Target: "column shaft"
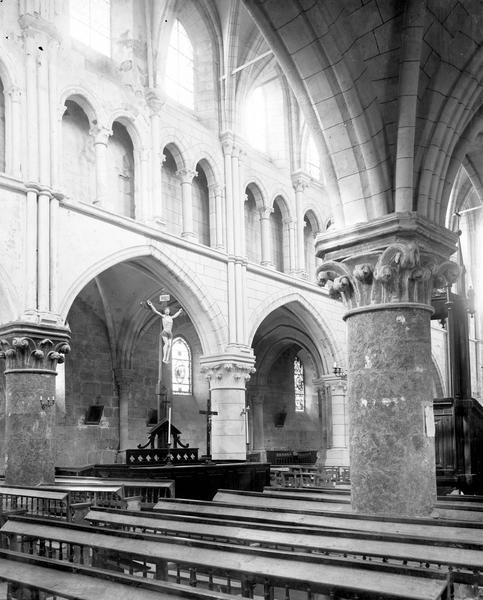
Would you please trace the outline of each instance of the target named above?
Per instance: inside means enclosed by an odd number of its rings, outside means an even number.
[[[261,233],[262,257],[261,264],[267,266],[273,266],[272,253],[272,244],[270,223],[270,219],[269,217],[272,211],[270,210],[266,210],[261,213],[260,223],[261,221]]]
[[[46,312],[50,310],[50,217],[50,194],[41,190],[38,196],[38,296],[38,307],[39,311]]]
[[[431,388],[428,384],[430,376],[430,309],[406,307],[353,314],[347,319],[349,359],[348,390],[350,409],[350,441],[352,502],[354,510],[361,512],[407,514],[430,514],[436,499],[434,437],[431,421],[432,415]]]

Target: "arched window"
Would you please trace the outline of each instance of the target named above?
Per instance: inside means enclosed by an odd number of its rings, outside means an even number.
[[[93,203],[96,198],[95,165],[95,152],[92,137],[89,133],[89,121],[87,116],[80,106],[71,100],[66,100],[65,105],[66,109],[62,117],[62,161],[64,181],[64,185],[70,196],[75,200],[87,203]]]
[[[172,388],[173,394],[182,395],[188,395],[192,394],[192,363],[190,347],[184,339],[180,337],[176,337],[173,341],[172,346]]]
[[[134,171],[134,164],[133,145],[127,129],[120,122],[114,122],[112,127],[113,135],[109,138],[108,147],[109,187],[110,193],[109,204],[108,208],[119,214],[132,218],[135,218],[134,185],[135,174]]]
[[[293,363],[294,390],[295,408],[295,412],[305,412],[305,393],[304,370],[303,364],[300,359],[300,358],[296,356]]]
[[[72,37],[82,42],[97,51],[109,56],[111,55],[111,29],[110,6],[110,0],[70,0],[69,6],[70,14],[70,32]]]
[[[310,134],[307,141],[305,161],[307,173],[316,180],[320,180],[321,173],[320,166],[320,159],[318,151],[313,137]]]
[[[5,139],[5,131],[6,133],[5,124],[5,105],[4,88],[2,82],[0,78],[0,172],[5,172],[5,152],[6,148]]]
[[[179,20],[176,20],[172,30],[167,55],[166,69],[165,90],[168,95],[178,102],[191,109],[194,109],[194,56],[192,44],[185,29],[182,25]]]
[[[244,134],[247,140],[253,147],[261,152],[269,154],[272,159],[284,161],[286,157],[285,119],[283,94],[279,79],[275,78],[255,88],[247,97],[244,113]]]
[[[273,207],[273,211],[270,215],[270,225],[272,241],[272,261],[275,269],[281,272],[284,272],[284,250],[283,227],[283,221],[282,214],[276,202]]]

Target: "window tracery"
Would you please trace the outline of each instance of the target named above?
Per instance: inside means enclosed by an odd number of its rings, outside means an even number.
[[[175,20],[171,34],[167,55],[165,85],[166,93],[176,101],[191,109],[194,109],[194,57],[193,46],[189,37],[185,29],[179,20]]]
[[[295,357],[293,364],[294,378],[294,387],[295,409],[296,412],[305,412],[305,392],[304,371],[304,367],[302,362],[299,357]]]
[[[172,393],[178,395],[190,395],[192,392],[192,364],[191,351],[187,342],[181,337],[177,337],[173,339],[172,348]]]

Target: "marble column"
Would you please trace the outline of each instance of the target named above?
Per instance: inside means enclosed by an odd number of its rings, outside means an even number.
[[[296,259],[296,222],[292,219],[288,219],[283,222],[288,235],[289,245],[289,254],[288,258],[289,264],[289,273],[293,274],[297,272]]]
[[[274,210],[271,208],[266,208],[260,212],[261,234],[261,241],[262,251],[261,264],[265,266],[273,266],[272,251],[272,243],[271,234],[270,219],[270,215]]]
[[[221,186],[217,184],[215,184],[209,187],[210,199],[210,206],[213,205],[214,211],[214,247],[221,250],[225,249],[223,232],[224,234],[224,218],[223,220],[224,211],[223,194]]]
[[[292,184],[294,188],[295,196],[297,231],[296,239],[297,245],[297,273],[304,276],[307,270],[305,263],[305,243],[304,232],[305,222],[304,218],[305,210],[305,197],[304,193],[309,184],[310,178],[305,174],[301,172],[296,172],[292,174]]]
[[[353,509],[357,512],[404,515],[429,515],[436,499],[434,425],[430,380],[431,374],[430,325],[432,288],[456,279],[458,268],[446,260],[455,250],[455,236],[448,231],[413,213],[397,213],[340,231],[327,233],[317,236],[316,254],[326,262],[318,269],[318,283],[327,287],[332,297],[343,300],[348,310],[345,316],[348,330],[348,399],[350,427],[349,437]]]
[[[107,153],[107,149],[109,137],[112,135],[112,130],[96,124],[89,132],[93,138],[94,142],[96,169],[96,199],[95,203],[104,208],[108,208],[109,201],[108,194],[108,176]]]
[[[246,460],[246,421],[245,417],[246,403],[246,384],[254,370],[254,359],[253,354],[240,355],[227,353],[202,357],[200,361],[202,371],[209,381],[212,405],[212,410],[217,411],[218,415],[212,417],[212,457],[216,460]]]
[[[0,332],[0,358],[5,360],[6,401],[5,418],[5,484],[32,486],[40,484],[52,484],[55,480],[55,382],[57,364],[64,361],[64,355],[69,352],[69,330],[64,327],[55,327],[41,326],[25,322],[14,322],[2,325]]]
[[[177,175],[180,180],[182,193],[182,237],[186,238],[192,241],[196,241],[196,236],[194,232],[193,214],[192,195],[192,179],[198,175],[196,171],[184,168],[177,171]]]

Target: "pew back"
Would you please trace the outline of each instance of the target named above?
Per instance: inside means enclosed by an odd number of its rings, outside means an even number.
[[[243,595],[252,597],[254,585],[263,584],[265,597],[272,597],[275,587],[305,591],[309,599],[316,593],[346,594],[350,592],[365,597],[377,596],[383,598],[438,599],[448,592],[451,578],[433,572],[375,563],[357,564],[347,559],[339,559],[295,553],[289,555],[280,551],[248,547],[240,548],[217,542],[202,542],[172,538],[152,539],[132,533],[99,531],[91,527],[48,521],[25,517],[14,517],[1,528],[2,536],[7,536],[10,544],[31,553],[47,552],[58,552],[58,558],[87,563],[95,559],[114,560],[118,569],[122,564],[122,556],[157,565],[156,574],[163,579],[167,576],[167,563],[175,563],[178,572],[180,568],[190,569],[190,583],[197,585],[197,573],[207,573],[212,580],[213,576],[222,577],[230,581],[235,578],[241,582]]]

